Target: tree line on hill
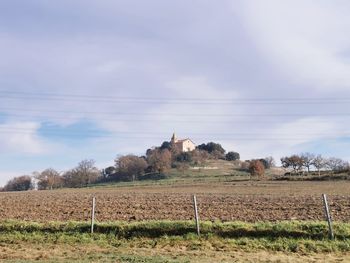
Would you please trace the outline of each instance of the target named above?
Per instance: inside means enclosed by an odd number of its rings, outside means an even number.
[[[61,173],[52,168],[48,168],[41,172],[34,172],[32,176],[26,175],[13,178],[0,190],[5,191],[21,191],[33,189],[46,190],[61,188],[66,187],[70,188],[85,187],[91,184],[152,179],[160,179],[165,178],[170,169],[176,169],[184,174],[186,170],[192,167],[200,168],[205,166],[208,160],[214,160],[219,159],[236,162],[240,170],[249,172],[251,176],[255,176],[259,178],[263,178],[265,174],[265,170],[275,166],[275,160],[271,157],[240,161],[240,153],[232,151],[228,152],[218,143],[211,142],[199,145],[192,152],[182,152],[176,147],[169,142],[163,142],[160,147],[157,147],[147,150],[145,156],[138,156],[130,154],[118,156],[115,160],[115,165],[99,170],[95,165],[95,160],[82,160],[76,167],[65,172]],[[282,166],[294,175],[309,173],[315,169],[320,176],[321,171],[330,171],[334,173],[349,172],[349,163],[338,158],[325,158],[320,155],[308,153],[298,154],[280,158]]]
[[[35,188],[35,183],[38,190],[49,190],[66,187],[83,187],[93,183],[95,183],[100,179],[101,173],[99,169],[95,167],[95,160],[83,160],[74,168],[63,173],[59,173],[59,172],[52,168],[48,168],[41,172],[34,172],[32,176],[26,175],[16,177],[7,182],[7,184],[0,190],[5,191],[19,191],[30,190]]]
[[[321,155],[317,155],[312,153],[303,153],[301,154],[294,154],[290,156],[282,157],[281,160],[282,167],[291,169],[291,174],[299,175],[311,172],[312,168],[318,172],[316,173],[320,176],[322,171],[325,171],[333,173],[339,173],[348,172],[350,168],[349,162],[343,160],[339,158],[332,157],[330,158],[326,158]]]
[[[319,154],[318,155],[311,153],[303,153],[299,154],[294,154],[289,156],[283,157],[280,160],[283,168],[287,169],[287,171],[284,175],[286,176],[291,175],[308,175],[316,173],[320,177],[322,173],[327,173],[327,175],[347,173],[347,178],[349,178],[350,172],[350,166],[349,162],[335,157],[326,158]],[[261,178],[265,176],[265,170],[273,166],[274,160],[268,157],[269,158],[254,160],[246,161],[240,165],[243,167],[245,166],[247,171],[249,171],[251,175],[257,176]]]
[[[210,159],[218,159],[239,160],[240,156],[238,152],[226,152],[220,144],[211,142],[199,145],[193,152],[182,152],[169,142],[163,142],[161,146],[152,149],[148,149],[145,156],[128,155],[118,156],[115,160],[115,165],[106,168],[101,171],[95,166],[95,160],[83,160],[74,168],[62,173],[52,168],[48,168],[41,172],[35,172],[31,175],[24,175],[10,179],[7,183],[0,191],[21,191],[33,189],[43,190],[47,190],[67,187],[71,188],[84,187],[92,184],[117,181],[128,181],[164,178],[169,169],[175,168],[183,172],[191,166],[204,166],[206,161]]]

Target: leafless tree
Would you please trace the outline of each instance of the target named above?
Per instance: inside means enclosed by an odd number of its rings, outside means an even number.
[[[301,158],[303,163],[303,167],[305,167],[306,168],[308,173],[310,172],[310,169],[313,164],[314,158],[315,160],[315,155],[311,153],[305,152],[307,153],[302,153],[300,157]]]
[[[339,158],[331,157],[326,160],[326,165],[330,171],[335,172],[339,172],[347,170],[349,163]]]
[[[147,167],[147,163],[145,159],[144,158],[133,155],[128,155],[124,156],[120,156],[115,160],[117,172],[118,172],[127,176],[133,181],[139,177],[139,176],[143,175],[145,170]]]
[[[267,157],[266,156],[265,160],[269,169],[270,168],[277,166],[276,165],[274,158],[271,156]]]
[[[326,162],[325,158],[322,157],[322,155],[317,155],[314,159],[313,158],[312,165],[317,169],[319,177],[321,174],[321,170],[325,168],[326,166]]]
[[[302,170],[303,164],[304,163],[302,158],[300,156],[296,155],[293,155],[289,157],[282,157],[281,160],[282,166],[285,168],[292,168],[295,173],[299,172]]]
[[[94,160],[90,160],[84,159],[86,160],[81,161],[76,168],[70,170],[63,174],[63,176],[64,182],[67,187],[82,187],[92,183],[96,182],[101,175],[100,171],[93,165],[95,165],[95,161]]]
[[[51,168],[49,168],[37,174],[36,173],[35,177],[38,181],[38,189],[41,190],[49,189],[51,190],[53,189],[62,187],[63,183],[63,179],[59,173],[55,170]]]
[[[148,163],[152,168],[153,171],[161,173],[167,172],[171,167],[172,157],[171,152],[167,149],[162,150],[158,149],[154,149],[148,156],[147,159]]]

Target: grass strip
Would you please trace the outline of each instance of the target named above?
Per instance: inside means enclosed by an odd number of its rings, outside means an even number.
[[[325,222],[303,221],[262,222],[258,223],[234,222],[211,222],[207,221],[200,224],[202,236],[212,235],[224,238],[240,238],[244,237],[253,238],[298,238],[318,240],[326,239],[328,235],[328,229]],[[96,223],[94,230],[95,233],[104,234],[110,234],[120,238],[124,238],[128,239],[136,237],[144,237],[153,238],[165,236],[183,236],[196,233],[194,221],[169,221],[163,220],[161,221],[152,221],[130,222],[121,221],[102,223]],[[90,223],[86,222],[56,222],[40,223],[10,220],[0,222],[0,233],[9,233],[13,232],[28,233],[36,232],[49,233],[90,233]],[[350,239],[350,224],[346,223],[334,223],[334,229],[336,240],[346,240]]]

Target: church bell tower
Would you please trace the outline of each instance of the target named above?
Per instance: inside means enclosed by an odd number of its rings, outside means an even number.
[[[174,132],[171,139],[171,143],[174,144],[177,142],[177,138],[175,133]]]

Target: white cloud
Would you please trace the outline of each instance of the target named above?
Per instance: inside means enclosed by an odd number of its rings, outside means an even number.
[[[284,123],[275,129],[271,131],[272,136],[279,136],[287,138],[287,140],[281,140],[277,142],[280,144],[284,144],[285,147],[291,147],[312,141],[328,138],[329,136],[333,137],[338,135],[339,131],[338,125],[336,123],[328,122],[321,122],[324,120],[321,118],[305,118],[289,122]],[[288,140],[288,138],[291,139],[293,140]]]
[[[342,89],[348,90],[350,85],[350,64],[348,59],[344,59],[344,53],[349,53],[350,40],[345,33],[350,31],[350,20],[348,14],[345,10],[349,10],[349,3],[345,1],[312,1],[306,0],[298,1],[292,0],[285,1],[270,0],[266,1],[244,1],[242,16],[252,39],[256,42],[256,46],[264,54],[266,59],[271,61],[276,67],[276,70],[288,77],[290,80],[297,84],[311,85],[311,88],[322,91],[327,90]]]
[[[171,127],[178,133],[200,133],[209,135],[206,139],[210,141],[210,135],[227,129],[232,125],[224,115],[230,112],[239,113],[240,111],[239,107],[230,106],[229,112],[226,110],[228,105],[220,104],[220,99],[225,98],[228,99],[234,99],[238,97],[238,94],[235,89],[231,90],[223,90],[219,87],[213,85],[207,77],[203,76],[196,76],[184,75],[166,83],[165,86],[169,94],[170,98],[183,98],[182,102],[187,99],[190,100],[185,104],[176,104],[166,103],[153,111],[161,113],[161,120],[173,119],[173,122],[170,121],[168,127],[164,127],[168,132],[171,131]],[[200,136],[198,136],[197,142],[201,142]],[[191,99],[194,99],[193,104],[191,104]],[[179,116],[173,116],[174,113]],[[214,99],[219,99],[218,102]],[[221,120],[223,122],[217,122]]]
[[[277,161],[281,156],[308,151],[312,143],[321,142],[324,140],[335,140],[343,135],[346,130],[346,125],[341,125],[335,120],[331,120],[319,117],[312,117],[282,122],[280,124],[269,127],[268,125],[264,125],[264,129],[260,129],[259,134],[253,132],[252,136],[248,130],[242,140],[237,139],[227,143],[226,146],[241,153],[243,159],[261,158],[272,155]],[[334,147],[337,143],[333,143],[329,145]],[[342,149],[339,145],[335,148]]]
[[[48,146],[39,138],[38,134],[38,130],[40,127],[40,123],[28,122],[12,122],[10,123],[0,124],[0,137],[1,153],[12,153],[37,154],[42,154],[48,151]]]

